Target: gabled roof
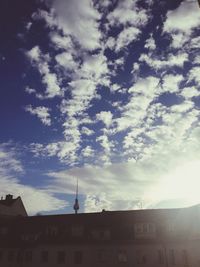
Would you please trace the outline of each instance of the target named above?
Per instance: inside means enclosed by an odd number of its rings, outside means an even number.
[[[0,202],[0,216],[5,215],[14,216],[18,215],[27,216],[27,213],[21,198],[19,195],[18,197],[14,199],[12,195],[8,194],[5,199],[1,199]]]
[[[0,200],[0,204],[7,206],[12,206],[17,200],[18,198],[19,200],[19,197],[15,199],[2,199]]]

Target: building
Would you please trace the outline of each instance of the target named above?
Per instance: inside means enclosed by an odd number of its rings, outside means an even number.
[[[3,215],[14,216],[19,215],[23,216],[27,216],[27,212],[26,212],[25,208],[21,199],[21,197],[17,197],[15,200],[12,195],[8,194],[9,195],[6,195],[5,199],[1,198],[0,203],[0,216]]]
[[[30,267],[42,267],[46,266],[51,267],[63,266],[75,267],[73,266],[90,267],[132,267],[136,266],[141,267],[200,267],[200,208],[198,205],[189,208],[175,209],[129,210],[131,211],[104,211],[96,213],[92,213],[34,216],[0,216],[0,266],[5,267],[15,267],[19,266]]]

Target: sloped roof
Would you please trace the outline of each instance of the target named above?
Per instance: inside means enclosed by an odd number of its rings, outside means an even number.
[[[0,204],[7,206],[11,206],[16,202],[19,197],[15,199],[2,199],[0,200]]]

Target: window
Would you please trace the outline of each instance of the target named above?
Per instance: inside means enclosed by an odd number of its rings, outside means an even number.
[[[92,236],[94,239],[101,240],[110,240],[111,234],[109,229],[95,229],[91,231]]]
[[[163,250],[158,250],[158,263],[160,264],[164,264],[164,254]]]
[[[74,254],[74,263],[77,264],[81,264],[83,259],[83,256],[82,251],[75,251]]]
[[[136,237],[155,237],[156,231],[155,224],[153,223],[136,223],[134,226],[134,232]]]
[[[28,250],[26,251],[25,252],[25,261],[28,262],[32,262],[32,251]]]
[[[106,250],[104,249],[100,249],[98,252],[98,261],[101,262],[106,262],[108,259],[108,254]]]
[[[7,257],[8,262],[10,262],[14,261],[15,255],[14,251],[9,251]]]
[[[136,262],[139,264],[144,264],[148,261],[147,260],[146,254],[145,256],[142,252],[141,254],[141,251],[136,251]]]
[[[143,255],[142,258],[142,264],[145,264],[147,262],[147,258],[146,255]]]
[[[182,250],[182,261],[184,266],[187,266],[188,264],[188,258],[187,251],[186,250]]]
[[[58,251],[57,254],[57,262],[58,264],[62,264],[65,263],[65,251]]]
[[[138,223],[134,225],[136,226],[134,227],[135,229],[136,234],[137,233],[141,233],[143,230],[142,224]]]
[[[17,256],[17,262],[19,263],[23,262],[23,252],[22,251],[18,251]]]
[[[42,251],[41,254],[41,262],[43,263],[47,263],[48,261],[48,251]]]
[[[169,252],[169,258],[170,264],[175,265],[175,253],[173,249],[172,248]]]
[[[81,237],[83,234],[83,226],[73,226],[72,229],[72,236],[77,237]]]
[[[118,261],[121,262],[127,262],[127,254],[126,250],[119,250],[118,253]]]
[[[54,226],[50,226],[46,228],[46,234],[50,236],[56,236],[58,231],[57,229],[58,228]]]
[[[34,241],[38,240],[39,236],[39,234],[22,234],[21,237],[22,240],[25,241]]]
[[[148,225],[149,224],[145,223],[144,222],[142,230],[145,234],[146,233],[149,231]]]
[[[110,231],[111,230],[105,229],[107,230],[103,230],[101,233],[101,238],[104,240],[110,240],[110,234],[111,236]]]
[[[168,229],[167,229],[169,233],[173,234],[175,231],[175,226],[173,222],[169,222],[168,225]]]

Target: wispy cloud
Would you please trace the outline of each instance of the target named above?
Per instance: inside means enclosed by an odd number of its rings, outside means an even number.
[[[13,194],[15,198],[16,197],[21,196],[27,210],[29,214],[34,214],[38,212],[42,212],[55,210],[63,208],[67,205],[67,202],[62,201],[55,197],[50,193],[44,190],[20,182],[20,178],[25,171],[24,167],[19,157],[15,148],[11,143],[4,143],[0,145],[0,179],[1,195],[9,194]]]

